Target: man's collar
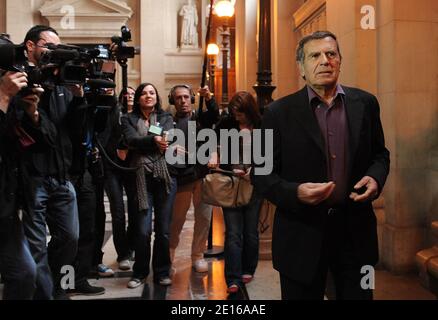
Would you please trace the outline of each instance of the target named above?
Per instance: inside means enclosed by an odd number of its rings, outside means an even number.
[[[322,101],[321,97],[308,85],[306,85],[308,95],[309,99],[309,104],[312,104],[312,102],[315,98],[319,100],[320,101]],[[345,92],[340,84],[338,84],[336,85],[335,98],[334,96],[335,100],[337,96],[340,95],[344,97],[345,97]]]
[[[194,117],[195,113],[195,110],[191,109],[193,110],[188,114],[183,117],[179,116],[178,113],[175,113],[175,118],[176,120],[189,118],[189,119],[193,117]]]

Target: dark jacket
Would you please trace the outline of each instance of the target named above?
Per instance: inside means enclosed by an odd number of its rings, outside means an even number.
[[[18,166],[16,154],[16,145],[11,136],[11,127],[6,114],[0,111],[0,219],[10,216],[16,212],[17,206],[18,178]]]
[[[171,166],[170,171],[177,177],[177,181],[178,185],[182,185],[194,182],[195,181],[204,177],[209,171],[207,166],[197,163],[195,164],[187,164],[183,167]],[[213,98],[206,102],[207,110],[201,112],[197,109],[190,120],[196,122],[196,137],[201,129],[211,128],[218,122],[219,118],[219,109],[216,102],[214,98]],[[197,149],[203,144],[197,141],[196,143]],[[186,145],[188,144],[188,140],[186,136]]]
[[[12,99],[6,115],[1,111],[0,148],[0,208],[3,208],[0,215],[10,215],[16,212],[19,206],[25,207],[32,203],[35,186],[30,180],[28,166],[26,166],[25,155],[34,152],[39,152],[45,149],[53,148],[55,142],[56,132],[56,127],[52,124],[44,110],[39,110],[40,118],[39,124],[36,127],[25,114],[23,102],[18,95]]]
[[[273,172],[268,175],[253,175],[253,182],[257,191],[277,206],[273,229],[272,251],[274,268],[291,279],[308,284],[316,273],[316,268],[321,257],[322,244],[328,221],[327,206],[324,202],[316,206],[307,205],[300,202],[297,196],[298,185],[307,182],[328,182],[328,176],[324,141],[317,121],[309,104],[307,89],[305,88],[270,104],[265,110],[263,118],[262,129],[273,129]],[[348,190],[352,191],[355,184],[364,176],[372,176],[377,182],[381,193],[389,171],[389,151],[385,148],[384,136],[379,114],[379,103],[373,95],[359,89],[343,87],[346,94],[345,106],[349,130],[350,145]],[[346,199],[345,214],[345,220],[338,224],[334,233],[338,235],[339,241],[349,241],[353,247],[356,261],[364,265],[374,265],[378,260],[378,253],[376,219],[371,202],[361,203]]]
[[[135,152],[143,154],[150,154],[156,152],[160,152],[154,140],[154,135],[140,136],[137,131],[137,124],[141,116],[138,112],[134,111],[128,114],[124,114],[121,118],[123,136],[129,151],[128,156],[130,152]],[[164,131],[168,131],[173,128],[173,118],[171,114],[163,111],[159,111],[157,115],[157,120],[163,128]]]
[[[117,104],[117,100],[114,96],[113,106],[109,100],[108,105],[102,109],[92,104],[78,107],[76,112],[73,113],[72,120],[78,124],[79,130],[72,130],[71,135],[73,150],[73,161],[70,170],[71,175],[82,175],[87,169],[93,177],[95,182],[104,178],[105,166],[110,166],[107,161],[103,151],[114,161],[117,162],[116,149],[114,139],[120,139],[121,135],[120,116],[120,110]],[[98,149],[98,153],[94,152]],[[104,150],[101,150],[101,145]]]
[[[73,153],[71,137],[81,131],[81,123],[75,114],[85,102],[85,98],[74,97],[68,89],[62,86],[57,86],[51,91],[46,91],[43,95],[38,109],[40,114],[41,122],[39,126],[34,126],[25,114],[22,119],[23,127],[32,137],[37,137],[35,144],[24,153],[24,162],[27,172],[32,176],[40,176],[51,175],[57,178],[62,182],[68,180],[69,172],[72,162]]]

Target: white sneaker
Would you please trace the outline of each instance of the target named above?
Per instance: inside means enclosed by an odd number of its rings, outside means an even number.
[[[203,259],[200,259],[194,262],[193,266],[196,272],[201,273],[208,272],[208,265],[207,261]]]
[[[159,280],[159,284],[163,286],[170,286],[172,283],[172,279],[171,281],[170,277],[164,277],[160,279]]]
[[[145,281],[145,279],[133,278],[131,278],[127,285],[128,288],[133,289],[138,287],[144,283]]]
[[[127,259],[123,260],[122,259],[119,263],[119,269],[122,270],[130,270],[131,268],[130,261]]]

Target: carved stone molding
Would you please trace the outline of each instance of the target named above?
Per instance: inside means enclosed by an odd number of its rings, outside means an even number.
[[[47,0],[40,8],[41,15],[49,21],[51,26],[57,30],[62,38],[74,39],[77,38],[87,38],[92,39],[107,38],[120,33],[120,27],[126,23],[133,13],[132,9],[128,6],[126,2],[121,0]],[[74,28],[66,28],[63,24],[63,20],[66,16],[65,8],[74,10],[71,16],[74,21]]]
[[[295,26],[295,30],[302,36],[304,36],[318,30],[322,30],[326,29],[326,0],[307,0],[293,15]]]

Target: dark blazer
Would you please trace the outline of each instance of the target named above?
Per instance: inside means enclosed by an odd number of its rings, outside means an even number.
[[[324,139],[322,135],[316,118],[309,104],[308,94],[306,88],[270,104],[265,110],[262,126],[263,129],[273,129],[273,171],[270,175],[260,176],[253,176],[253,182],[257,191],[277,206],[273,229],[272,251],[274,268],[291,279],[307,283],[314,277],[321,252],[324,231],[327,226],[327,206],[324,202],[316,206],[312,206],[301,203],[296,196],[299,184],[307,182],[327,182],[328,178]],[[385,148],[384,137],[379,114],[379,105],[376,97],[364,91],[343,86],[346,95],[345,104],[349,130],[349,191],[353,191],[353,187],[364,175],[372,176],[377,182],[381,193],[389,171],[389,151]],[[371,202],[359,203],[346,199],[345,222],[337,232],[341,240],[351,241],[358,263],[375,265],[378,260],[378,250],[376,221]]]

